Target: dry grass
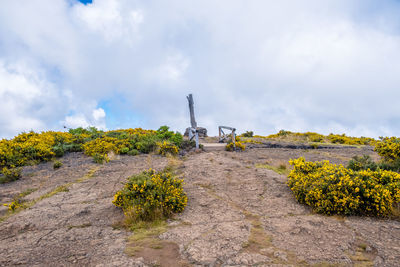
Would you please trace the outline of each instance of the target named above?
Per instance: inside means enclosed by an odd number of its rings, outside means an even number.
[[[271,170],[281,175],[288,175],[290,173],[290,169],[284,164],[280,164],[277,166],[270,165],[266,163],[267,164],[256,164],[255,167],[257,168],[261,168]]]

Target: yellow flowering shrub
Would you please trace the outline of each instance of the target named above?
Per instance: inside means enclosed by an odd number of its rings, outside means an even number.
[[[73,136],[68,133],[54,132],[50,131],[39,133],[32,132],[26,133],[22,133],[13,139],[9,140],[4,139],[0,141],[0,166],[22,166],[31,163],[51,160],[56,154],[53,148],[57,145],[66,142],[70,142]]]
[[[355,171],[348,169],[341,165],[330,164],[329,161],[317,162],[306,162],[304,158],[301,158],[289,161],[294,167],[289,176],[288,184],[290,188],[299,202],[311,206],[313,210],[319,213],[332,214],[342,214],[347,215],[358,214],[384,216],[392,214],[394,204],[400,202],[400,174],[395,172],[378,169],[375,171],[367,170]]]
[[[179,149],[176,145],[172,144],[171,143],[167,141],[162,141],[164,142],[157,142],[158,149],[158,153],[161,155],[165,156],[169,154],[176,155],[178,154],[179,150]]]
[[[246,147],[242,142],[238,141],[235,142],[236,150],[239,150],[244,151]],[[228,151],[233,151],[234,149],[234,147],[233,142],[230,142],[226,145],[225,150]]]
[[[182,187],[183,180],[177,178],[170,172],[166,170],[160,172],[150,169],[149,170],[129,178],[123,189],[117,192],[114,197],[113,204],[118,207],[122,208],[125,214],[134,215],[137,220],[152,220],[170,216],[173,213],[177,213],[182,212],[187,204],[187,197]]]
[[[0,175],[0,184],[17,180],[21,177],[21,173],[22,169],[20,168],[16,168],[13,166],[11,167],[4,167],[2,168],[0,173],[2,176]]]
[[[120,151],[122,148],[129,147],[129,143],[127,139],[119,139],[111,137],[104,136],[104,137],[97,138],[88,142],[83,145],[84,151],[85,154],[89,156],[93,156],[96,154],[105,155],[112,151],[116,154],[120,154]]]
[[[109,131],[102,131],[93,127],[70,129],[69,132],[55,132],[51,131],[39,133],[32,132],[22,133],[10,140],[4,139],[0,140],[0,170],[4,167],[10,168],[52,160],[55,157],[61,157],[67,152],[75,152],[84,151],[85,154],[93,157],[96,162],[101,162],[108,161],[108,153],[113,152],[116,154],[121,154],[136,155],[140,153],[148,153],[154,151],[157,147],[158,142],[168,141],[171,145],[170,152],[174,152],[181,146],[183,139],[181,134],[170,131],[167,126],[162,126],[157,131],[151,130],[145,130],[140,128]]]

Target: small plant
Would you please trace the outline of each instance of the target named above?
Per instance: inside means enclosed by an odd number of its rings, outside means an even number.
[[[188,150],[196,147],[196,142],[193,140],[183,140],[181,144],[180,148],[184,150]]]
[[[138,150],[134,149],[131,150],[126,153],[131,156],[135,156],[140,154],[140,152]]]
[[[109,162],[109,159],[107,155],[106,154],[102,154],[96,153],[93,155],[93,161],[98,164],[102,164],[106,162]]]
[[[287,167],[286,165],[282,164],[281,163],[278,167],[278,171],[279,170],[283,172],[286,171]]]
[[[113,204],[118,207],[121,207],[128,218],[133,221],[152,221],[168,217],[172,214],[182,212],[187,204],[187,197],[182,187],[183,180],[175,178],[172,172],[166,170],[159,172],[149,169],[149,170],[133,176],[129,178],[123,189],[117,192],[114,197]]]
[[[3,175],[4,176],[0,176],[0,184],[15,181],[19,179],[20,179],[22,170],[21,168],[17,168],[13,167],[9,168],[8,167],[4,167],[1,172]]]
[[[64,164],[62,162],[57,160],[57,162],[56,160],[53,164],[53,169],[58,169]]]
[[[22,203],[20,202],[19,198],[17,198],[13,200],[14,201],[9,204],[4,204],[4,206],[7,206],[9,211],[13,212],[19,208],[22,207]]]
[[[121,147],[120,154],[128,154],[129,150],[129,147],[123,147],[122,149]]]

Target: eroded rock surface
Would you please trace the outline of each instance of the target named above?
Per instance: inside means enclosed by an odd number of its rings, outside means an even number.
[[[185,178],[185,189],[189,198],[188,206],[183,213],[170,220],[168,230],[160,236],[182,260],[182,266],[306,266],[315,264],[326,266],[350,266],[359,264],[363,266],[398,266],[400,261],[400,221],[361,217],[331,217],[313,214],[308,208],[296,202],[286,184],[287,178],[267,168],[263,168],[263,164],[287,164],[288,159],[303,156],[310,160],[328,159],[336,163],[346,163],[352,156],[373,152],[363,149],[308,150],[280,148],[255,148],[239,153],[216,151],[189,154],[183,159],[179,170]],[[0,203],[9,203],[15,195],[32,188],[38,189],[23,199],[36,202],[31,207],[9,217],[0,224],[0,266],[45,266],[152,266],[156,265],[167,266],[162,262],[153,262],[147,259],[131,257],[124,252],[130,232],[114,227],[123,217],[122,211],[111,204],[114,193],[121,188],[127,177],[152,167],[159,170],[168,164],[168,158],[153,156],[120,157],[104,165],[93,164],[91,159],[79,153],[72,153],[62,159],[64,166],[55,171],[50,163],[24,168],[23,178],[18,182],[0,185]],[[170,265],[179,261],[166,261]]]
[[[254,149],[241,153],[222,152],[217,151],[192,155],[184,162],[186,182],[186,190],[189,196],[189,204],[184,213],[178,217],[181,222],[162,235],[162,238],[176,242],[181,245],[181,254],[193,264],[201,266],[293,266],[318,264],[347,266],[358,264],[365,266],[398,266],[400,259],[400,221],[360,217],[343,218],[334,216],[329,217],[314,214],[306,207],[297,203],[286,185],[287,178],[265,168],[256,168],[257,164],[283,159],[287,161],[289,157],[305,156],[314,160],[321,159],[329,159],[333,162],[343,163],[359,151],[350,149],[347,153],[327,151],[295,151],[288,149],[275,150]]]
[[[60,186],[65,185],[68,189],[38,202],[30,208],[13,215],[0,224],[0,266],[11,266],[15,265],[30,266],[34,265],[43,266],[140,266],[144,265],[141,261],[127,256],[124,252],[126,239],[131,233],[118,229],[114,229],[113,224],[123,219],[123,213],[111,203],[114,193],[121,188],[126,178],[147,169],[150,161],[151,166],[159,169],[165,166],[167,159],[156,156],[150,160],[148,156],[124,157],[104,165],[93,164],[91,158],[78,153],[72,153],[62,159],[64,166],[58,170],[53,170],[51,162],[32,167],[37,175],[27,177],[28,182],[23,178],[17,183],[21,184],[21,188],[17,188],[18,184],[7,184],[6,187],[1,187],[3,197],[4,191],[15,194],[27,186],[39,189],[27,197],[34,199],[54,190]]]

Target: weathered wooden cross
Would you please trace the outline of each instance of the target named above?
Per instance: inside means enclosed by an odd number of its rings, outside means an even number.
[[[194,136],[195,137],[196,147],[197,150],[199,147],[199,136],[197,128],[197,124],[195,120],[194,111],[194,103],[192,94],[190,94],[187,97],[189,103],[189,107],[190,115],[191,126],[189,130],[189,140],[192,140]]]

